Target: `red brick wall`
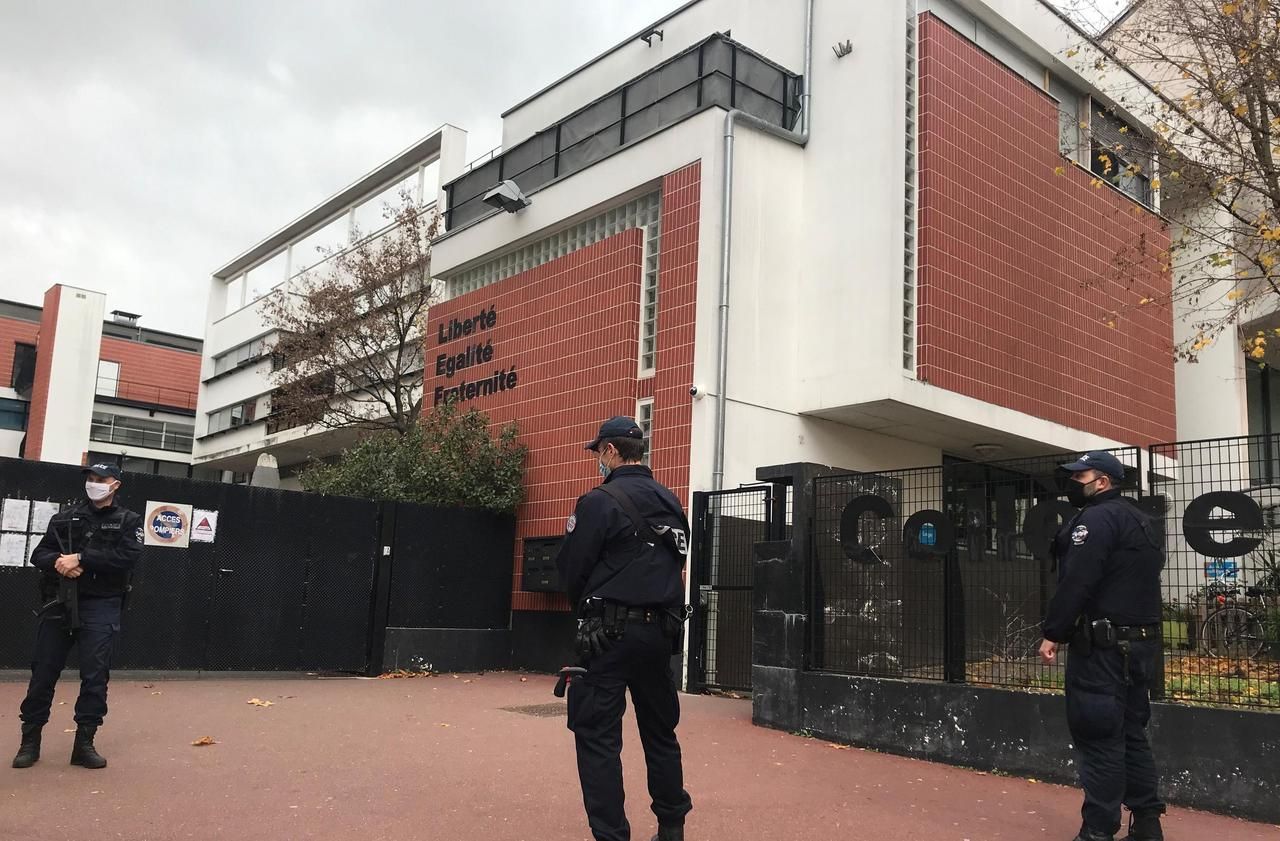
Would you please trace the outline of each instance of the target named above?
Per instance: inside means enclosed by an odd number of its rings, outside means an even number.
[[[517,540],[513,585],[513,610],[565,610],[568,606],[563,596],[521,591],[523,538],[560,535],[578,497],[600,482],[592,456],[583,449],[604,419],[616,415],[634,416],[638,399],[655,398],[651,458],[657,478],[684,499],[688,496],[691,417],[688,388],[692,378],[700,165],[694,164],[664,178],[659,286],[658,339],[655,377],[638,378],[640,303],[644,250],[641,230],[633,229],[506,280],[433,307],[426,359],[426,405],[429,412],[437,387],[453,387],[463,380],[478,381],[515,367],[516,388],[462,400],[462,409],[473,405],[487,413],[495,426],[516,421],[529,452],[525,477],[525,499],[517,511]],[[436,373],[437,356],[492,341],[493,359],[450,376]],[[476,316],[493,306],[497,323],[466,336],[439,341],[439,325]]]
[[[0,387],[6,388],[11,387],[15,350],[15,343],[36,345],[40,324],[18,319],[0,318]]]
[[[433,308],[427,358],[426,403],[433,406],[436,388],[457,386],[462,380],[475,381],[515,368],[516,388],[460,401],[461,408],[476,407],[486,412],[495,425],[518,422],[521,441],[529,448],[525,478],[525,498],[517,513],[517,538],[559,535],[577,497],[600,481],[584,448],[602,419],[615,415],[634,415],[637,396],[637,342],[643,249],[640,229],[633,229],[492,286],[471,292]],[[438,354],[464,352],[468,345],[493,343],[493,360],[450,376],[435,374]],[[463,338],[439,343],[438,326],[470,317],[494,307],[497,323]],[[519,594],[517,608],[563,607],[563,598],[540,594]],[[518,545],[513,592],[520,592],[521,549]]]
[[[701,171],[700,161],[667,175],[663,183],[658,293],[658,338],[654,378],[641,382],[654,390],[645,396],[655,397],[651,457],[656,479],[670,488],[687,508],[689,504],[689,454],[692,426],[692,405],[689,393],[693,380]]]
[[[1159,219],[1116,190],[1092,186],[1092,175],[1067,161],[1059,154],[1057,102],[929,14],[921,25],[920,76],[920,221],[918,267],[918,376],[936,386],[1122,442],[1140,445],[1176,437],[1171,313],[1167,307],[1136,307],[1140,299],[1168,287],[1154,263],[1121,279],[1113,258],[1144,234],[1155,252],[1168,247],[1169,236]],[[1123,313],[1113,329],[1105,324],[1115,311]]]
[[[199,384],[201,360],[200,354],[104,336],[101,342],[100,359],[120,363],[120,377],[116,397],[186,409],[194,409]]]
[[[37,345],[36,367],[29,411],[24,457],[37,461],[41,455],[54,343],[62,286],[55,285],[45,292]]]

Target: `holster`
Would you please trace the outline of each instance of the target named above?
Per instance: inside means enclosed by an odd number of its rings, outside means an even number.
[[[628,608],[624,605],[611,602],[604,602],[603,611],[601,617],[604,631],[607,637],[613,640],[621,639],[624,635]]]
[[[1095,620],[1089,623],[1090,636],[1094,647],[1102,649],[1115,648],[1119,640],[1116,627],[1109,619]]]
[[[1090,623],[1087,617],[1080,617],[1070,641],[1070,650],[1072,654],[1077,654],[1081,656],[1088,656],[1092,653],[1093,645],[1093,640]]]

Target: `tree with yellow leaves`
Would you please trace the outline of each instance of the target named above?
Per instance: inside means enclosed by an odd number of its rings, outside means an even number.
[[[1256,330],[1256,321],[1280,309],[1280,3],[1269,0],[1135,0],[1123,14],[1065,53],[1063,59],[1088,62],[1089,76],[1105,79],[1112,105],[1094,105],[1099,118],[1081,123],[1091,136],[1095,181],[1136,176],[1133,150],[1145,144],[1156,171],[1145,174],[1153,191],[1159,190],[1161,212],[1171,220],[1170,247],[1166,250],[1145,241],[1130,245],[1115,260],[1120,273],[1155,257],[1170,279],[1168,294],[1134,302],[1133,307],[1170,304],[1193,324],[1188,337],[1178,348],[1179,355],[1190,360],[1222,335],[1239,337],[1246,355],[1261,361],[1272,338],[1280,343],[1280,330]],[[1103,0],[1062,0],[1057,4],[1079,21],[1100,20],[1114,3]],[[1116,129],[1115,112],[1129,115],[1151,131]]]

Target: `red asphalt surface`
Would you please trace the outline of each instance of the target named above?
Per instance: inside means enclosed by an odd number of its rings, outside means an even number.
[[[96,743],[111,765],[99,772],[69,766],[75,682],[63,681],[45,737],[42,761],[27,771],[7,767],[19,735],[17,711],[25,685],[0,682],[0,841],[232,839],[329,839],[530,841],[590,839],[580,799],[572,743],[562,712],[544,718],[502,709],[554,703],[550,677],[492,673],[388,680],[314,679],[112,681],[109,715]],[[870,839],[964,841],[1071,839],[1080,822],[1076,790],[852,749],[750,725],[749,701],[682,695],[686,783],[695,803],[685,831],[690,841],[776,841],[780,839]],[[1182,809],[1171,809],[1164,826],[1169,841],[1280,839],[1280,828]],[[638,737],[628,714],[624,755],[633,837],[646,841],[653,832]],[[217,741],[213,746],[191,746],[204,735]],[[254,698],[273,703],[267,708],[247,703]]]

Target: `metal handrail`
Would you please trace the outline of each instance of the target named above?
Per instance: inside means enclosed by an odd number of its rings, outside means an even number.
[[[196,410],[197,391],[108,377],[98,376],[94,396],[106,399],[124,400],[182,409]],[[104,391],[104,386],[111,384],[111,391]]]

